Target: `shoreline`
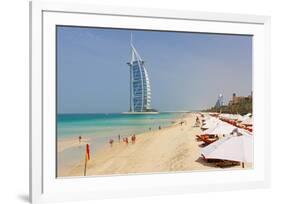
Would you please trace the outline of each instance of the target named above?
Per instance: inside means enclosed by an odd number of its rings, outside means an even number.
[[[91,159],[88,163],[87,172],[87,176],[135,174],[142,173],[158,173],[181,172],[201,170],[202,171],[210,169],[219,170],[220,168],[214,166],[214,164],[203,161],[201,154],[201,149],[200,144],[195,140],[195,135],[199,134],[203,131],[198,127],[194,127],[195,119],[198,113],[188,113],[182,118],[178,118],[174,123],[167,127],[164,127],[160,130],[153,130],[136,135],[136,143],[133,145],[130,138],[128,146],[121,140],[120,144],[117,139],[111,148],[109,144],[106,144],[92,154],[91,155]],[[81,156],[81,160],[70,169],[63,168],[59,170],[58,177],[77,176],[83,176],[84,166],[84,161]],[[69,150],[78,147],[69,143]],[[242,167],[233,166],[235,167],[229,167],[230,169]],[[81,148],[82,153],[85,148]],[[250,165],[245,165],[247,169]],[[76,138],[76,142],[73,140],[74,143],[78,143]],[[180,121],[184,121],[183,125]],[[62,151],[57,153],[62,154]]]
[[[57,139],[57,143],[58,153],[60,153],[68,149],[75,147],[77,147],[84,144],[85,146],[87,142],[91,142],[92,139],[94,139],[90,136],[83,136],[83,137],[80,145],[77,141],[76,143],[75,140],[78,141],[78,137],[76,136],[73,136],[69,137],[65,137],[59,138]],[[170,124],[169,126],[165,126],[160,128],[162,129],[169,128],[180,123],[181,120],[187,116],[185,115],[192,113],[184,111],[182,112],[162,112],[165,113],[180,113],[184,114],[180,117],[182,118],[175,118],[171,119]],[[138,136],[138,137],[145,133],[156,131],[155,129],[150,131],[148,130],[146,131],[135,135]],[[107,142],[101,145],[100,148],[102,148],[108,144],[108,140]],[[107,139],[113,137],[111,136],[103,136]],[[121,113],[116,113],[119,114]],[[122,112],[121,114],[123,114]],[[128,135],[127,137],[129,137]]]

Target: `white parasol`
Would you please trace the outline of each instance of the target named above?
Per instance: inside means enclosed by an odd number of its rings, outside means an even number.
[[[247,118],[241,122],[241,124],[246,125],[253,125],[253,119],[249,117],[250,118]]]
[[[236,127],[227,123],[221,121],[214,126],[204,131],[203,134],[216,135],[223,135],[230,134]]]
[[[252,163],[253,161],[253,136],[249,134],[244,133],[240,136],[236,134],[234,135],[228,135],[225,137],[209,145],[202,149],[202,153],[206,159],[219,159],[226,160],[243,162],[247,162]]]

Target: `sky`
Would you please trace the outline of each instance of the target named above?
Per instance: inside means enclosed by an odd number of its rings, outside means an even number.
[[[219,94],[223,94],[224,102],[228,103],[233,93],[239,96],[247,96],[251,94],[252,88],[252,36],[199,33],[150,31],[117,29],[88,28],[84,27],[71,27],[57,26],[57,105],[58,113],[115,113],[129,111],[129,68],[126,63],[130,61],[130,37],[132,32],[134,46],[145,62],[152,88],[152,108],[162,111],[181,111],[205,109],[214,106]]]

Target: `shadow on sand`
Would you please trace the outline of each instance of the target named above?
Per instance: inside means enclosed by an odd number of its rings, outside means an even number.
[[[236,166],[240,166],[240,163],[238,162],[230,161],[214,160],[216,159],[212,160],[211,160],[208,162],[204,159],[201,157],[200,157],[195,161],[205,166],[212,167],[220,169],[230,168]]]
[[[19,200],[23,201],[24,202],[29,203],[30,201],[29,200],[29,196],[25,194],[22,194],[17,196]]]
[[[205,166],[219,168],[216,166],[216,162],[208,162],[201,157],[200,157],[196,160],[195,161],[199,163],[200,163],[200,164]]]

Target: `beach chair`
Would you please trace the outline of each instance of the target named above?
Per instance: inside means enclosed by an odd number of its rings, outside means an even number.
[[[210,136],[208,136],[208,135],[196,135],[196,140],[198,141],[202,141]]]
[[[202,141],[201,136],[200,135],[196,135],[196,140],[198,141]]]
[[[204,138],[203,141],[204,142],[206,146],[213,143],[214,142],[218,140],[217,138],[213,139],[210,139]]]
[[[196,139],[197,141],[201,141],[203,142],[203,146],[206,146],[218,140],[220,138],[214,137],[212,136],[214,135],[196,135]]]
[[[229,167],[238,166],[240,165],[240,162],[235,161],[223,160],[219,160],[221,161],[217,162],[216,166],[221,168],[225,168]]]
[[[223,161],[219,159],[209,159],[205,158],[205,157],[202,153],[201,155],[204,161],[206,161],[208,163],[215,163],[216,166],[216,163]]]

